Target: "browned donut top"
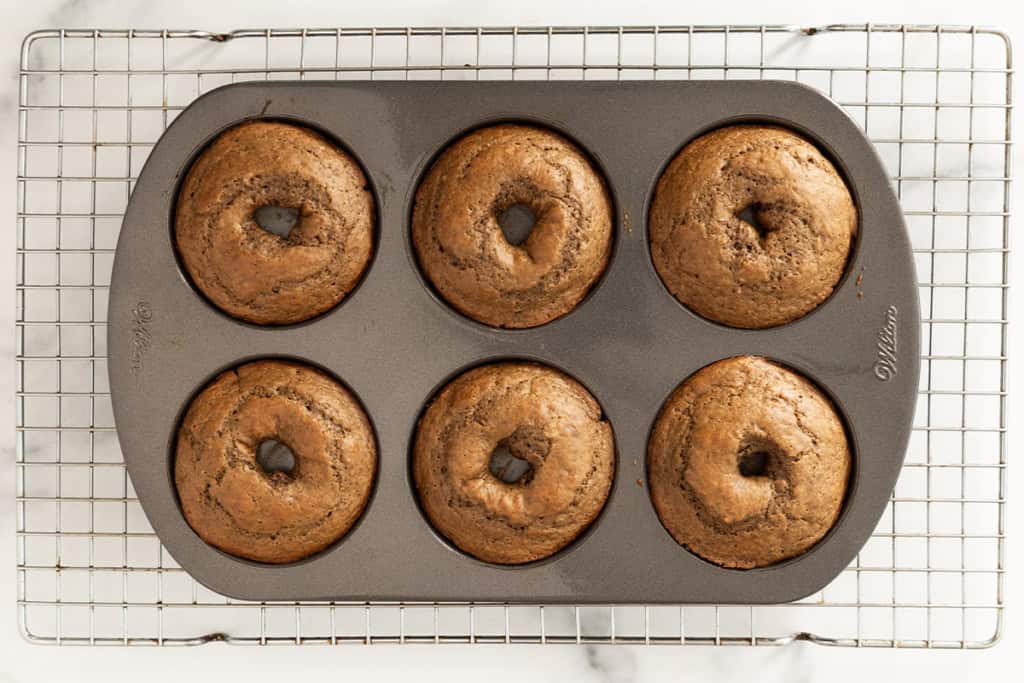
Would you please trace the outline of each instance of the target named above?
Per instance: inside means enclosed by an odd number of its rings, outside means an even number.
[[[841,512],[850,473],[851,457],[843,424],[828,398],[802,376],[759,357],[743,356],[719,361],[702,369],[677,388],[661,408],[648,447],[648,476],[652,499],[661,521],[677,542],[705,559],[727,567],[744,568],[766,566],[803,553],[826,534]]]
[[[662,280],[677,299],[700,315],[737,328],[766,328],[791,322],[810,312],[829,296],[843,274],[857,228],[857,213],[850,192],[836,170],[814,145],[789,130],[773,126],[737,125],[718,129],[691,142],[674,158],[658,182],[648,224],[653,261]],[[739,215],[752,210],[753,224]]]
[[[510,362],[477,367],[452,380],[432,401],[419,422],[415,439],[413,473],[422,508],[436,529],[463,550],[484,561],[507,564],[522,563],[545,558],[569,544],[595,519],[606,501],[614,475],[615,459],[612,431],[596,400],[582,385],[557,370],[531,363]],[[500,447],[531,465],[530,471],[513,483],[506,483],[488,469],[493,451]]]
[[[257,324],[287,324],[309,319],[336,306],[356,284],[369,263],[373,247],[374,199],[359,164],[343,150],[307,128],[278,122],[255,121],[239,125],[221,134],[193,163],[178,195],[175,222],[175,239],[180,258],[194,284],[213,304],[233,316]],[[266,206],[299,209],[298,221],[285,238],[261,228],[254,218],[256,210]]]
[[[541,325],[572,311],[604,271],[611,251],[612,205],[602,177],[576,145],[548,129],[504,123],[481,129],[458,140],[440,155],[417,190],[412,222],[412,237],[422,271],[442,297],[463,314],[493,327],[523,328]],[[527,206],[536,219],[526,241],[516,247],[507,241],[498,220],[504,210],[515,204]]]
[[[260,562],[281,563],[301,559],[322,550],[343,536],[360,516],[369,498],[376,470],[377,450],[370,422],[355,398],[335,380],[308,366],[282,361],[255,361],[222,373],[191,402],[178,434],[175,462],[175,483],[186,520],[202,539],[226,552]],[[259,444],[269,438],[287,445],[295,456],[295,467],[290,473],[265,471],[255,459]]]

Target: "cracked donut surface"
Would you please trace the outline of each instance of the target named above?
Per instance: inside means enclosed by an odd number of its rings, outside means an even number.
[[[417,189],[412,220],[413,243],[422,272],[440,295],[458,311],[478,321],[495,327],[525,328],[543,325],[571,311],[595,284],[607,266],[612,246],[613,206],[603,178],[580,149],[560,135],[544,128],[515,124],[500,124],[476,130],[452,144],[438,157]],[[504,210],[516,204],[527,207],[536,219],[525,242],[515,246],[506,239],[498,220]]]
[[[696,372],[671,394],[659,413],[648,444],[648,477],[651,497],[661,522],[677,542],[708,561],[730,568],[752,568],[770,565],[804,553],[822,538],[835,523],[841,511],[850,477],[851,455],[843,423],[829,399],[816,386],[798,374],[760,357],[742,356],[716,362]],[[756,471],[743,471],[752,460]]]
[[[421,506],[431,524],[457,547],[483,561],[504,564],[518,564],[546,558],[568,545],[594,521],[606,502],[614,476],[615,454],[612,429],[595,398],[579,382],[547,366],[522,362],[504,362],[471,369],[445,386],[433,399],[418,423],[413,452],[413,476]],[[529,472],[510,484],[490,472],[491,454],[500,447],[530,464]]]
[[[370,497],[377,465],[377,450],[370,420],[351,393],[327,374],[306,365],[285,361],[267,360],[247,363],[219,375],[192,400],[178,432],[174,468],[175,482],[184,517],[196,533],[206,542],[230,554],[265,563],[293,562],[321,551],[345,535],[361,515]],[[264,470],[256,460],[259,443],[271,439],[288,446],[296,462],[290,473]]]
[[[175,217],[175,244],[182,263],[196,287],[217,307],[236,318],[258,324],[291,324],[312,318],[336,306],[356,286],[372,256],[375,218],[374,199],[365,176],[356,159],[321,135],[305,127],[274,121],[253,121],[236,126],[219,135],[194,161],[178,194]],[[298,210],[298,220],[285,237],[263,229],[256,221],[255,211],[267,205]]]
[[[830,161],[811,143],[785,128],[757,125],[735,125],[718,129],[691,142],[672,160],[658,182],[649,217],[649,235],[652,258],[661,279],[678,301],[705,318],[738,328],[765,328],[785,324],[804,316],[828,298],[843,275],[857,229],[857,213],[850,191]]]

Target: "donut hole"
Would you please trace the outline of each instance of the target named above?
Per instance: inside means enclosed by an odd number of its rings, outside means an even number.
[[[754,202],[741,209],[735,216],[753,228],[758,235],[760,240],[763,242],[772,228],[768,226],[760,220],[760,214],[766,207],[759,203]]]
[[[507,437],[498,442],[490,457],[488,465],[489,470],[494,477],[506,484],[527,485],[534,477],[535,469],[541,465],[548,454],[551,444],[549,439],[544,435],[542,430],[530,425],[520,425]]]
[[[740,474],[744,477],[760,477],[767,476],[770,457],[770,454],[765,450],[753,450],[748,452],[741,452],[737,457],[737,466]]]
[[[527,240],[536,223],[537,217],[533,210],[525,204],[519,203],[513,203],[498,212],[497,220],[506,241],[513,246],[520,246]]]
[[[781,462],[780,458],[784,458],[784,454],[780,446],[770,438],[760,434],[749,436],[742,441],[736,456],[737,470],[742,477],[749,478],[772,478]]]
[[[287,207],[271,204],[258,207],[253,213],[253,220],[262,229],[277,236],[287,239],[293,229],[298,224],[300,216],[300,209],[296,207]]]
[[[527,484],[533,477],[534,472],[533,467],[525,458],[515,456],[503,441],[492,452],[488,465],[489,470],[492,475],[504,483],[509,484]]]
[[[256,462],[269,477],[279,473],[290,477],[294,476],[297,462],[293,451],[284,443],[274,439],[266,439],[259,443],[256,449]]]

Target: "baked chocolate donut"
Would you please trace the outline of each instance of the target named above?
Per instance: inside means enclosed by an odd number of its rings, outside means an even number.
[[[842,277],[857,229],[857,212],[850,193],[839,173],[813,144],[785,128],[760,125],[733,125],[710,132],[687,145],[671,162],[658,182],[649,218],[649,237],[653,261],[664,284],[679,301],[703,317],[737,328],[764,328],[782,325],[802,317],[826,300]]]
[[[206,542],[230,554],[264,563],[290,563],[317,553],[343,537],[361,515],[370,495],[376,471],[377,453],[374,435],[367,415],[349,391],[321,371],[292,362],[267,360],[247,363],[219,375],[192,400],[178,432],[174,468],[177,491],[187,523]],[[290,471],[264,469],[257,456],[262,444],[284,444],[295,459]]]
[[[272,325],[295,323],[312,318],[334,307],[355,287],[369,263],[373,251],[375,213],[373,196],[359,164],[349,154],[310,129],[282,122],[252,121],[227,130],[202,152],[188,172],[177,199],[175,219],[175,242],[182,264],[196,287],[209,301],[229,315],[252,323]],[[259,208],[272,206],[299,210],[297,224],[284,236],[262,229],[254,216]]]
[[[413,452],[413,476],[422,509],[434,527],[460,549],[486,562],[505,564],[524,563],[548,557],[568,545],[593,522],[606,502],[614,475],[615,453],[612,430],[595,398],[580,384],[557,370],[531,362],[503,362],[474,368],[453,380],[434,397],[418,423]],[[521,467],[519,477],[508,477],[508,467]],[[505,457],[495,470],[494,455]]]
[[[611,251],[613,218],[612,204],[602,176],[576,146],[558,134],[544,128],[514,124],[500,124],[476,130],[451,145],[436,160],[417,189],[412,219],[412,239],[421,270],[439,294],[458,311],[486,325],[508,328],[527,328],[542,325],[572,311],[604,272]],[[507,240],[498,219],[515,204],[527,208],[536,221],[524,242],[514,245]]]
[[[827,533],[840,515],[850,475],[851,455],[843,423],[829,399],[804,377],[765,359],[748,355],[719,361],[703,368],[680,385],[665,402],[655,423],[648,446],[648,477],[651,496],[660,520],[676,541],[702,558],[725,567],[748,568],[767,566],[804,553]]]

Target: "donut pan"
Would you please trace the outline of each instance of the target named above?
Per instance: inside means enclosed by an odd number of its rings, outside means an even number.
[[[838,106],[812,89],[790,82],[700,81],[692,82],[287,82],[234,84],[205,94],[180,114],[155,146],[139,178],[124,218],[114,265],[109,308],[109,371],[116,426],[131,479],[149,521],[176,561],[202,584],[223,595],[249,600],[460,601],[530,603],[771,603],[795,600],[819,590],[849,564],[875,527],[894,487],[910,432],[918,380],[920,316],[911,250],[902,215],[882,164],[857,126]],[[676,543],[659,522],[646,487],[645,455],[648,436],[661,404],[679,383],[709,362],[741,354],[764,355],[800,371],[829,393],[846,419],[854,451],[854,472],[841,518],[825,538],[803,556],[759,570],[734,570],[707,563]],[[746,120],[784,124],[814,140],[843,171],[859,206],[861,230],[845,276],[831,299],[795,323],[760,331],[730,329],[697,317],[674,299],[659,280],[648,253],[646,219],[656,180],[685,142],[717,126]],[[277,329],[238,322],[210,306],[185,279],[174,252],[171,226],[176,190],[194,157],[220,132],[244,120],[263,117],[304,123],[337,139],[361,161],[377,197],[379,226],[375,256],[360,286],[339,306],[313,321]],[[171,478],[176,429],[189,399],[221,370],[264,356],[292,358],[321,366],[356,392],[374,424],[380,455],[375,491],[360,521],[341,541],[314,557],[289,565],[264,565],[232,557],[206,544],[186,525]],[[463,132],[502,120],[550,126],[581,145],[604,173],[617,210],[615,250],[603,279],[573,312],[543,327],[510,332],[486,327],[454,313],[424,282],[411,251],[409,221],[416,185],[435,155]],[[615,432],[618,469],[610,498],[596,522],[569,547],[544,561],[513,567],[487,565],[456,550],[435,533],[418,508],[410,478],[409,451],[417,417],[434,392],[461,371],[490,360],[528,358],[557,367],[580,380],[598,399]]]

